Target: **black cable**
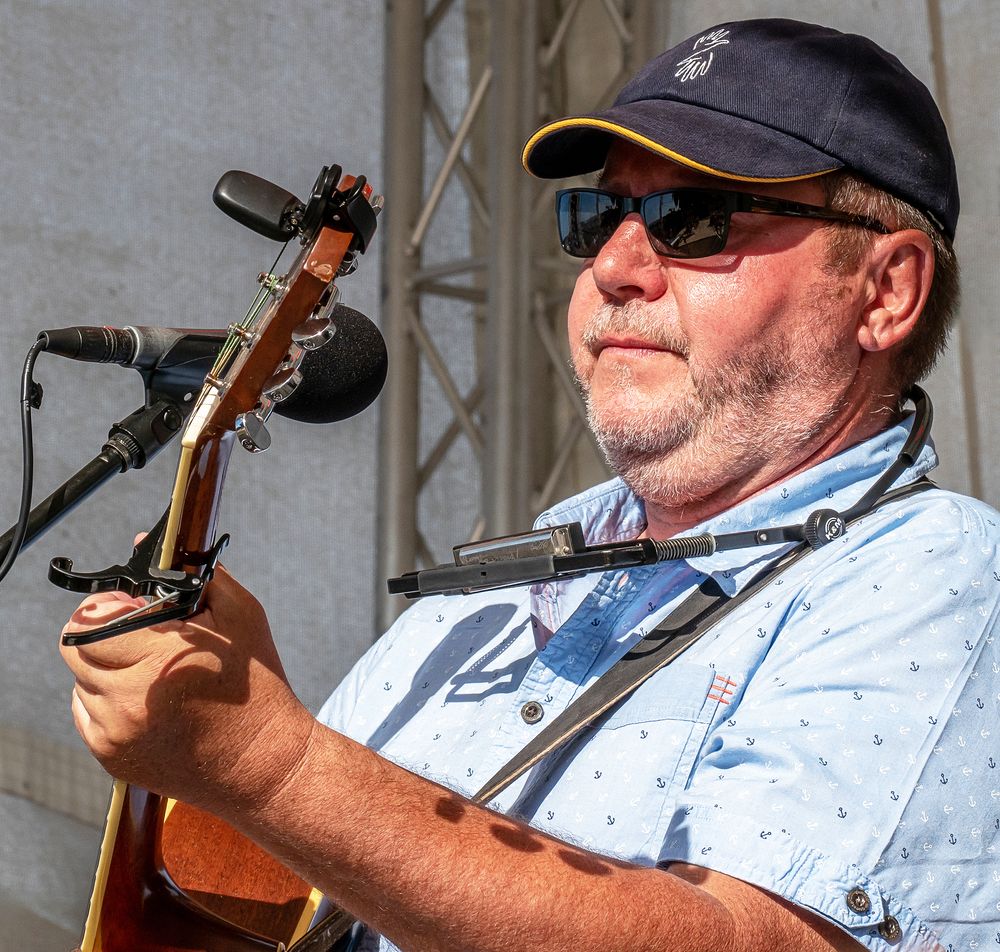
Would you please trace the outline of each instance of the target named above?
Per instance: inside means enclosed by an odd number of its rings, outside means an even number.
[[[918,385],[913,385],[906,398],[913,402],[915,409],[914,421],[909,434],[895,461],[859,501],[840,515],[846,522],[867,511],[873,504],[875,500],[882,496],[903,472],[915,462],[927,440],[933,418],[933,409],[929,396]]]
[[[816,549],[842,536],[848,524],[885,502],[934,485],[926,476],[895,490],[888,489],[908,467],[912,466],[927,443],[933,416],[931,401],[922,389],[914,385],[908,395],[916,410],[910,432],[896,458],[858,502],[842,513],[829,509],[816,509],[800,524],[713,535],[708,533],[657,540],[644,539],[591,546],[582,545],[570,553],[520,554],[515,549],[523,540],[523,535],[483,541],[475,546],[492,557],[415,571],[387,580],[388,592],[414,598],[435,594],[453,594],[544,582],[635,565],[650,565],[658,562],[708,556],[718,551],[803,542]],[[573,530],[583,539],[579,523],[547,529]]]
[[[21,382],[22,461],[22,489],[19,513],[12,541],[0,569],[0,582],[4,579],[11,569],[23,543],[27,531],[30,512],[33,480],[33,449],[30,411],[36,398],[34,383],[32,377],[34,365],[39,353],[45,350],[46,342],[41,336],[28,351],[23,368]]]

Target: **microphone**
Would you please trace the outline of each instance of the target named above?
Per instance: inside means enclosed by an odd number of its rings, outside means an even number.
[[[223,330],[178,329],[134,326],[119,328],[104,326],[74,326],[55,330],[40,331],[38,338],[44,340],[46,352],[73,359],[91,362],[114,363],[142,370],[155,368],[161,359],[185,337],[202,337],[203,353],[196,345],[195,352],[202,356],[215,356],[228,332]]]
[[[384,339],[375,324],[355,309],[337,304],[330,315],[337,332],[318,350],[306,352],[300,367],[302,381],[289,397],[273,406],[277,414],[308,423],[327,423],[342,420],[361,412],[375,400],[384,385],[387,371],[387,355]],[[76,326],[39,332],[47,352],[78,360],[113,363],[138,370],[147,382],[166,382],[166,389],[180,392],[199,390],[229,332],[225,330],[188,328]]]
[[[274,413],[302,422],[319,424],[336,422],[360,413],[378,397],[386,380],[388,360],[384,338],[374,323],[359,311],[337,303],[330,316],[337,330],[333,337],[319,349],[306,352],[301,365],[302,381],[289,397],[274,405]]]

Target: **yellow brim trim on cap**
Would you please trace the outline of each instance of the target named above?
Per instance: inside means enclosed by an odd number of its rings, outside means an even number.
[[[607,131],[637,144],[661,156],[699,171],[716,176],[737,181],[752,182],[784,182],[804,180],[834,171],[840,166],[834,166],[828,169],[798,175],[778,177],[757,177],[738,174],[714,168],[691,159],[631,130],[606,120],[591,118],[573,118],[560,120],[544,126],[534,133],[523,148],[521,160],[525,170],[532,174],[528,164],[529,155],[538,141],[553,132],[569,128],[595,128]]]

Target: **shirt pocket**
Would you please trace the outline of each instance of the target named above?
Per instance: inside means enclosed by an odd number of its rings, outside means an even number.
[[[542,782],[535,823],[591,849],[636,861],[654,864],[677,794],[684,788],[714,716],[733,688],[732,682],[708,666],[676,662],[647,679],[605,719],[557,756]]]

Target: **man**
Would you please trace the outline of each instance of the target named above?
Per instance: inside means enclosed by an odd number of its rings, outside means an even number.
[[[113,775],[218,812],[359,918],[402,949],[984,949],[1000,932],[999,652],[992,633],[1000,601],[996,514],[984,505],[934,489],[883,504],[784,572],[589,731],[482,808],[466,798],[709,576],[731,596],[788,546],[751,547],[556,584],[418,602],[356,667],[315,721],[288,689],[261,608],[223,571],[214,580],[198,617],[64,654],[77,679],[72,709],[85,740]],[[524,162],[536,175],[559,176],[603,168],[598,192],[574,190],[558,201],[563,247],[584,259],[567,321],[573,358],[599,440],[623,479],[585,492],[541,517],[540,525],[581,521],[590,542],[798,524],[819,507],[848,511],[895,460],[911,424],[900,416],[901,397],[940,351],[956,293],[951,245],[959,209],[954,167],[945,132],[929,94],[896,60],[867,40],[788,20],[731,22],[686,41],[645,67],[606,113],[548,124],[527,143]],[[110,594],[88,599],[67,626],[73,631],[109,621],[133,604]],[[908,485],[935,465],[926,447],[895,482]]]

